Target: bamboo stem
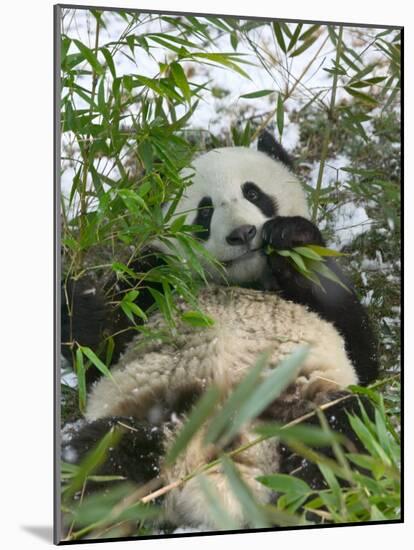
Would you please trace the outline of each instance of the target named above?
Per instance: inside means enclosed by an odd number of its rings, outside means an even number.
[[[338,81],[338,74],[337,67],[338,67],[342,49],[342,44],[343,28],[341,25],[339,28],[337,45],[336,50],[335,69],[332,86],[331,99],[328,114],[328,121],[325,130],[322,147],[321,156],[316,187],[315,190],[312,217],[312,222],[316,222],[318,207],[319,207],[320,195],[325,164],[328,152],[328,150],[334,118],[333,116],[335,107],[336,96]]]

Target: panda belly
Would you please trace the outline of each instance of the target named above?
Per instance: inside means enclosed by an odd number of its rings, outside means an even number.
[[[199,299],[200,308],[216,322],[212,327],[200,328],[181,323],[177,328],[175,336],[164,341],[154,341],[144,344],[139,337],[132,341],[124,355],[112,371],[113,380],[103,377],[90,394],[86,416],[89,421],[112,415],[131,415],[140,419],[147,419],[152,406],[162,403],[166,405],[180,392],[194,391],[200,393],[213,383],[225,393],[230,391],[256,362],[260,353],[270,350],[270,364],[275,367],[299,345],[310,345],[310,353],[301,368],[295,384],[301,388],[299,398],[314,399],[320,392],[336,391],[358,382],[356,373],[346,354],[343,339],[332,325],[300,305],[283,300],[275,294],[236,287],[216,287],[202,290]],[[147,324],[148,329],[156,331],[166,330],[166,325],[161,315],[157,314]],[[184,312],[184,303],[178,306]]]
[[[334,327],[301,305],[286,301],[275,294],[236,287],[217,287],[206,288],[199,295],[200,308],[216,322],[211,327],[199,328],[183,323],[177,327],[176,335],[171,339],[145,343],[138,337],[132,342],[118,364],[112,371],[113,379],[103,378],[95,385],[89,397],[86,418],[91,421],[112,416],[132,416],[138,419],[162,424],[172,415],[178,395],[192,393],[197,396],[213,384],[219,387],[224,398],[255,364],[261,352],[268,351],[270,368],[274,368],[299,345],[308,345],[310,350],[293,384],[271,406],[274,420],[286,421],[308,410],[309,404],[321,403],[329,392],[342,390],[358,381],[354,368],[347,356],[343,339]],[[271,492],[256,480],[258,476],[276,472],[279,464],[277,441],[270,438],[234,456],[234,461],[243,479],[259,502],[270,502]],[[165,499],[166,518],[175,523],[184,522],[189,525],[208,524],[207,507],[196,477],[180,487],[170,492]],[[175,464],[163,472],[167,483],[181,479],[215,457],[214,449],[203,446],[203,428],[192,440]],[[223,506],[240,525],[244,525],[243,511],[228,486],[225,476],[218,468],[208,473],[221,496]],[[173,429],[163,426],[167,449],[186,417],[179,417]],[[243,445],[254,439],[254,421],[239,434],[238,443]],[[156,313],[149,321],[148,328],[157,331],[167,328],[162,316]],[[178,306],[185,312],[184,303]]]

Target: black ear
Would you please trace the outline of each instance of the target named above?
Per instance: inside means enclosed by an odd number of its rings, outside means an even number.
[[[258,140],[258,150],[266,154],[272,158],[281,162],[286,165],[289,169],[293,169],[293,159],[281,145],[275,139],[271,133],[266,130],[262,130],[260,134]]]

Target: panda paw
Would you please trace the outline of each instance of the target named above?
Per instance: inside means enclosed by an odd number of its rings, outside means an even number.
[[[306,219],[298,216],[291,217],[277,217],[266,222],[263,227],[263,244],[265,251],[268,245],[275,249],[284,250],[304,245],[313,244],[324,246],[324,242],[319,230],[313,223]],[[269,254],[267,257],[267,264],[271,274],[266,273],[264,284],[269,290],[280,288],[287,293],[286,298],[302,303],[307,303],[309,291],[313,292],[317,291],[314,284],[297,272],[288,259],[278,254]]]
[[[277,217],[266,222],[263,227],[263,237],[264,245],[270,245],[277,249],[289,249],[298,246],[302,246],[310,244],[320,245],[324,245],[323,239],[319,230],[311,221],[299,216],[294,216],[290,217]]]

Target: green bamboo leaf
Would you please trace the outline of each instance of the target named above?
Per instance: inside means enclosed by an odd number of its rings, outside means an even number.
[[[294,57],[299,55],[301,54],[313,45],[314,43],[319,37],[320,36],[316,35],[314,36],[313,36],[307,40],[300,46],[290,54],[290,57]]]
[[[220,392],[217,387],[212,386],[207,390],[194,407],[187,421],[181,429],[170,449],[169,449],[165,458],[165,463],[169,465],[173,464],[177,458],[185,449],[195,434],[202,426],[212,413],[218,402],[220,397]]]
[[[129,210],[137,215],[142,215],[142,210],[143,210],[149,213],[149,208],[145,201],[139,194],[134,191],[130,189],[124,189],[119,189],[117,193],[122,199]]]
[[[71,42],[71,39],[67,36],[63,36],[61,42],[61,62],[63,68],[65,61]]]
[[[343,256],[347,256],[347,254],[336,251],[336,250],[321,246],[312,244],[310,245],[306,245],[307,248],[317,253],[318,255],[323,257],[328,256],[336,257]]]
[[[109,369],[108,368],[97,356],[89,347],[84,346],[80,346],[79,348],[82,352],[97,369],[105,376],[113,380],[114,381],[113,377]]]
[[[107,340],[107,345],[105,363],[108,365],[110,365],[112,361],[113,353],[115,348],[115,344],[113,336],[109,336]]]
[[[288,474],[271,474],[273,475],[260,476],[256,479],[264,485],[275,491],[280,492],[287,493],[298,496],[311,494],[313,491],[305,481]]]
[[[332,492],[331,495],[335,502],[329,501],[330,508],[333,503],[337,510],[340,508],[342,499],[341,489],[338,481],[333,471],[326,465],[322,464],[317,464],[322,473],[326,481]]]
[[[273,22],[273,28],[276,39],[282,51],[285,53],[287,52],[287,48],[284,40],[283,31],[281,25],[277,22]]]
[[[111,268],[115,271],[121,273],[125,273],[133,278],[137,279],[137,276],[135,272],[127,266],[124,264],[120,262],[113,262]]]
[[[190,103],[192,95],[187,78],[183,69],[179,63],[173,62],[170,66],[171,71],[174,79],[177,85],[183,93],[184,96],[188,103]]]
[[[80,63],[84,61],[84,55],[81,53],[75,53],[73,54],[69,54],[66,56],[64,61],[62,61],[62,70],[70,71]]]
[[[135,320],[132,312],[130,307],[130,303],[128,302],[121,302],[120,305],[121,309],[130,320],[133,324],[135,324]]]
[[[238,36],[236,32],[234,30],[230,35],[230,42],[232,46],[235,51],[237,50],[238,42]]]
[[[142,161],[146,171],[148,173],[152,172],[153,168],[153,151],[151,142],[148,138],[139,143],[138,148],[138,153]]]
[[[312,271],[308,270],[309,271],[303,271],[297,264],[293,263],[293,267],[303,276],[314,283],[315,284],[325,293],[327,292],[324,288],[320,279],[316,273]]]
[[[177,217],[172,223],[170,227],[170,231],[173,233],[176,233],[182,229],[185,223],[187,215],[185,214],[182,215]]]
[[[214,319],[198,311],[186,311],[181,315],[181,319],[188,324],[192,326],[199,327],[210,327],[215,324]]]
[[[78,383],[79,410],[83,413],[86,407],[86,385],[85,370],[82,351],[78,348],[76,351],[76,372]]]
[[[256,502],[249,488],[242,479],[240,474],[231,460],[227,456],[222,456],[221,461],[224,472],[229,482],[230,487],[237,498],[244,512],[244,515],[250,526],[256,528],[270,527],[270,522],[264,509],[261,508]]]
[[[217,528],[223,530],[233,530],[240,529],[240,524],[233,518],[229,514],[225,508],[221,503],[220,494],[206,475],[198,474],[197,478],[208,505],[208,512]]]
[[[128,483],[121,483],[110,489],[106,488],[102,491],[90,495],[85,498],[74,509],[72,518],[78,527],[86,527],[98,523],[101,527],[105,525],[113,527],[118,522],[132,521],[139,522],[160,517],[160,509],[154,506],[138,502],[126,507],[117,505],[121,503],[133,492],[133,486]]]
[[[231,420],[236,414],[239,409],[241,404],[245,403],[250,397],[259,383],[261,373],[268,361],[269,355],[264,353],[259,358],[253,368],[249,370],[242,380],[233,391],[216,416],[212,420],[209,425],[205,438],[206,443],[213,443],[217,441],[222,434],[228,427]]]
[[[350,290],[339,278],[327,265],[321,262],[316,262],[312,260],[309,260],[308,263],[309,268],[314,271],[326,278],[336,283],[343,288],[348,292],[352,292]]]
[[[284,104],[283,99],[281,94],[278,95],[277,108],[277,124],[280,138],[282,137],[284,126]]]
[[[378,101],[374,98],[362,92],[358,91],[354,89],[349,86],[345,86],[344,89],[351,95],[362,102],[372,106],[376,106],[378,105]]]
[[[130,302],[129,306],[131,311],[138,317],[141,318],[144,322],[148,321],[148,318],[144,311],[136,304],[132,302]]]
[[[105,59],[112,76],[115,80],[116,76],[116,71],[114,63],[112,56],[110,52],[106,47],[105,47],[100,48],[100,49]]]
[[[224,66],[233,70],[249,80],[251,80],[250,76],[236,63],[234,58],[235,54],[217,53],[200,53],[192,53],[190,57],[197,59],[205,59]],[[237,58],[238,63],[243,62],[240,58]]]
[[[349,87],[354,88],[358,88],[371,87],[372,85],[382,81],[385,77],[377,77],[379,78],[375,78],[357,81],[353,81],[349,83]]]
[[[324,261],[323,257],[315,251],[313,250],[308,246],[303,246],[299,247],[294,247],[293,250],[302,256],[306,258],[311,259],[317,261]]]
[[[240,403],[233,420],[229,425],[227,430],[221,438],[225,441],[229,441],[239,432],[243,425],[255,418],[273,401],[283,392],[297,374],[304,360],[308,354],[309,350],[308,346],[298,346],[293,352],[276,366],[271,372],[254,390],[245,401]]]
[[[364,424],[360,418],[354,415],[347,414],[350,423],[353,430],[369,453],[373,456],[381,459],[386,465],[390,465],[390,461],[388,457],[383,449],[373,437],[371,432]]]
[[[318,24],[313,24],[315,25],[311,25],[306,31],[302,33],[299,39],[299,40],[304,41],[305,41],[311,37],[320,27],[320,25]]]
[[[277,437],[281,440],[289,444],[290,442],[299,441],[304,444],[314,447],[319,447],[330,446],[334,442],[343,442],[345,439],[343,435],[329,430],[329,432],[318,427],[301,424],[286,427],[285,425],[274,423],[270,423],[259,426],[255,429],[257,433],[267,438],[270,437]]]
[[[102,75],[104,73],[104,69],[99,62],[97,57],[94,52],[80,41],[74,38],[73,41],[76,45],[81,53],[91,66],[98,75]]]
[[[290,252],[290,258],[301,270],[305,272],[309,272],[309,269],[307,265],[305,265],[304,259],[298,254],[292,250]]]
[[[303,25],[302,23],[299,23],[294,30],[289,43],[287,50],[289,51],[295,46],[297,42],[302,29]]]
[[[274,93],[274,90],[265,89],[263,90],[262,90],[245,94],[241,95],[240,98],[249,99],[257,98],[266,96],[271,94]]]

